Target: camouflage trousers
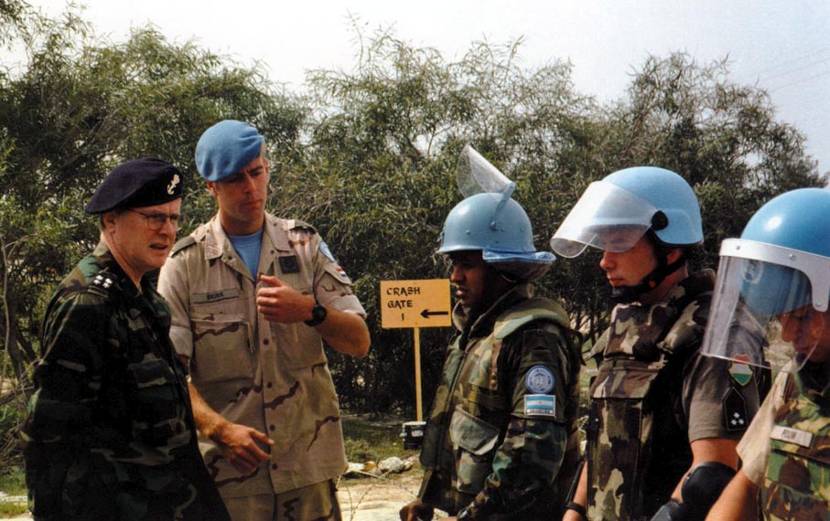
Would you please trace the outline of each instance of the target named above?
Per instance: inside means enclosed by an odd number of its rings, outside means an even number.
[[[264,494],[234,498],[223,498],[233,521],[342,521],[341,513],[336,494],[336,488],[333,480],[329,480],[275,495],[271,494]]]

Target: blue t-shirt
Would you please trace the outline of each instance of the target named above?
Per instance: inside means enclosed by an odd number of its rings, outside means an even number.
[[[248,268],[253,278],[256,280],[262,240],[263,228],[251,235],[229,235],[229,238],[234,248]]]

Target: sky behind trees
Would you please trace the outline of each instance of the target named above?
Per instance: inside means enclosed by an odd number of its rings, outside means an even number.
[[[573,63],[573,80],[578,91],[606,102],[622,96],[633,72],[651,55],[665,56],[674,51],[685,51],[702,64],[728,57],[733,81],[766,88],[782,119],[794,125],[807,136],[807,151],[817,160],[820,173],[830,171],[830,49],[825,30],[830,26],[830,3],[823,0],[746,0],[682,2],[678,0],[611,0],[580,2],[573,0],[511,2],[491,0],[393,2],[372,0],[279,2],[244,0],[222,2],[215,0],[77,0],[97,34],[115,42],[125,40],[131,28],[151,23],[173,42],[193,42],[248,65],[258,62],[264,64],[272,80],[299,91],[308,69],[351,69],[360,50],[360,34],[369,39],[378,28],[391,29],[397,37],[419,47],[435,47],[448,59],[460,58],[473,41],[486,40],[493,44],[523,39],[519,57],[524,65],[535,68],[561,58]],[[64,0],[32,0],[32,4],[53,18],[68,5]],[[1,59],[8,65],[12,57]]]

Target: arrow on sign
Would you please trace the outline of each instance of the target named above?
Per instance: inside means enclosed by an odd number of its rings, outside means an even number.
[[[428,309],[424,309],[420,314],[423,318],[429,318],[430,316],[447,315],[448,315],[448,311],[429,311]]]

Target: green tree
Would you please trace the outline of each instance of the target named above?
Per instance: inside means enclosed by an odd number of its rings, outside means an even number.
[[[558,63],[536,70],[525,70],[516,63],[517,45],[499,47],[476,43],[459,61],[449,62],[434,49],[415,48],[383,32],[365,46],[352,72],[316,71],[309,76],[311,106],[315,108],[309,121],[309,142],[300,171],[286,173],[271,205],[284,213],[302,216],[319,226],[356,282],[357,292],[368,311],[374,347],[367,360],[358,361],[332,354],[332,364],[342,402],[354,407],[384,410],[413,402],[412,335],[408,330],[381,330],[378,294],[379,280],[447,277],[442,261],[434,255],[445,215],[461,198],[455,183],[457,157],[464,143],[471,142],[521,185],[516,196],[522,203],[532,199],[534,175],[555,186],[554,171],[548,168],[562,148],[573,145],[579,138],[571,135],[581,128],[591,103],[572,92],[569,64]],[[422,335],[426,404],[428,404],[451,331],[447,329],[426,329]],[[548,226],[540,225],[537,243],[546,242]],[[401,382],[407,383],[405,395],[398,392]],[[547,210],[532,208],[543,216]]]
[[[779,120],[764,90],[732,83],[725,62],[701,66],[685,54],[647,58],[634,74],[625,97],[606,105],[575,92],[569,63],[558,61],[534,69],[520,65],[521,41],[502,46],[476,43],[459,60],[449,61],[434,49],[414,47],[383,31],[364,41],[353,71],[313,71],[302,94],[296,96],[277,88],[260,69],[239,67],[231,61],[190,44],[170,44],[153,28],[137,29],[125,43],[99,41],[72,10],[59,20],[44,20],[27,13],[25,2],[0,2],[0,44],[22,41],[29,59],[20,73],[0,72],[0,256],[3,362],[22,378],[38,350],[37,332],[45,301],[55,283],[98,240],[95,224],[81,209],[106,172],[123,159],[151,155],[171,160],[184,171],[189,186],[184,234],[215,211],[192,165],[193,148],[203,129],[220,119],[229,117],[253,122],[268,139],[273,170],[270,208],[280,216],[302,218],[318,226],[354,280],[356,291],[367,309],[374,347],[366,361],[331,354],[331,364],[344,405],[379,411],[412,406],[412,339],[408,330],[380,330],[379,280],[446,277],[442,261],[434,255],[444,217],[460,199],[454,173],[460,149],[468,141],[519,185],[515,197],[526,208],[534,224],[537,247],[547,249],[550,236],[589,183],[623,167],[650,163],[679,171],[696,189],[703,207],[707,252],[699,261],[713,266],[721,238],[738,233],[749,215],[767,199],[792,187],[820,185],[815,163],[804,151],[804,138],[795,128]],[[563,297],[576,326],[592,339],[604,326],[608,308],[607,287],[596,266],[598,255],[592,253],[573,260],[560,259],[540,284],[540,292]],[[422,332],[427,405],[451,330],[431,329]]]
[[[221,118],[232,117],[245,119],[257,125],[283,153],[281,157],[291,160],[306,111],[300,102],[276,89],[258,69],[242,68],[223,58],[189,44],[171,44],[152,28],[136,30],[123,45],[97,42],[81,19],[70,11],[60,20],[32,22],[26,43],[28,60],[21,74],[0,76],[0,182],[5,189],[0,198],[0,270],[2,281],[4,347],[18,376],[26,376],[25,366],[33,360],[42,307],[54,284],[97,242],[96,223],[81,210],[107,171],[124,160],[144,156],[159,156],[182,168],[191,191],[187,201],[189,227],[211,214],[212,203],[201,188],[192,164],[193,150],[201,131]]]
[[[603,137],[603,156],[608,159],[608,171],[636,164],[660,165],[678,172],[695,188],[701,203],[704,225],[705,243],[701,263],[716,267],[719,244],[726,237],[739,235],[749,218],[764,202],[785,191],[800,187],[823,185],[816,162],[805,153],[803,135],[790,124],[780,121],[767,93],[759,87],[739,85],[729,79],[728,63],[724,60],[702,66],[685,53],[675,53],[665,58],[649,57],[634,76],[625,98],[605,112],[606,132]]]

